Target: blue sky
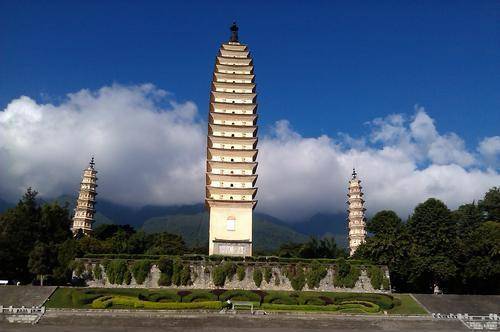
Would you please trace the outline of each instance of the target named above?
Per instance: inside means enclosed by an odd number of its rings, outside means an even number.
[[[117,82],[123,84],[151,83],[174,94],[178,101],[193,100],[204,118],[208,101],[209,88],[215,55],[220,43],[228,38],[228,28],[233,19],[240,24],[240,39],[249,45],[254,56],[259,94],[261,126],[266,127],[280,119],[287,118],[296,130],[306,136],[344,132],[356,137],[366,132],[365,122],[392,113],[414,114],[414,104],[422,105],[436,122],[440,132],[455,132],[465,139],[467,145],[475,146],[483,137],[497,135],[500,112],[500,3],[495,1],[179,1],[1,1],[0,6],[0,105],[2,109],[13,99],[25,94],[42,102],[56,102],[66,94],[84,88],[95,89]]]
[[[99,198],[136,206],[148,204],[170,205],[200,203],[204,200],[207,112],[212,71],[219,45],[229,39],[229,27],[234,19],[239,23],[241,41],[248,44],[253,54],[259,94],[258,210],[286,219],[307,217],[316,213],[345,211],[346,185],[354,164],[363,182],[369,215],[383,209],[393,209],[405,218],[417,204],[432,196],[441,199],[452,208],[481,198],[489,188],[500,185],[500,1],[272,1],[0,1],[0,198],[15,201],[29,185],[46,197],[77,193],[81,172],[94,154],[99,175]]]

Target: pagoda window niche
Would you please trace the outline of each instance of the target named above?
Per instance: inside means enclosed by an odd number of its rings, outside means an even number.
[[[226,225],[226,230],[229,231],[235,231],[236,229],[236,218],[234,216],[230,216],[227,218]]]

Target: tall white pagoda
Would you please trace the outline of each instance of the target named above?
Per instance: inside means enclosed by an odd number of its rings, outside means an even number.
[[[232,23],[230,40],[222,44],[216,59],[211,89],[208,128],[206,182],[206,205],[209,212],[209,255],[252,256],[252,214],[257,202],[255,198],[257,190],[255,186],[257,178],[257,115],[256,88],[253,62],[248,47],[239,41],[237,24]]]
[[[95,207],[96,199],[97,178],[96,176],[97,172],[95,169],[94,157],[92,157],[88,167],[83,172],[82,180],[75,210],[72,229],[73,234],[77,233],[80,228],[85,235],[90,235],[92,232],[92,225],[94,222]]]
[[[366,232],[365,228],[366,224],[364,202],[361,182],[358,178],[355,169],[353,169],[352,177],[349,182],[348,195],[347,193],[348,199],[347,203],[348,205],[348,215],[349,237],[349,243],[350,255],[352,256],[361,243],[365,242]]]

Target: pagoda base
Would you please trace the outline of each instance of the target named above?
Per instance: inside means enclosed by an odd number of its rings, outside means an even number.
[[[223,240],[215,239],[212,246],[213,250],[213,255],[234,256],[241,256],[243,257],[252,255],[252,242],[248,240]]]

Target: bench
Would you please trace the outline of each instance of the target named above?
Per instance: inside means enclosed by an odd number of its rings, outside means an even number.
[[[253,306],[253,302],[245,301],[235,301],[233,302],[232,303],[232,310],[235,311],[237,307],[250,308],[252,314],[254,314]]]
[[[0,280],[0,285],[4,286],[7,285],[8,285],[8,280]]]

